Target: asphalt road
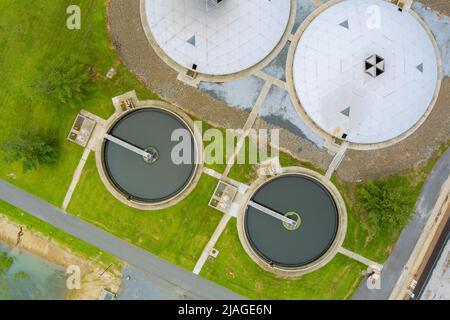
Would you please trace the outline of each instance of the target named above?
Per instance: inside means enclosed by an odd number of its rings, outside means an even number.
[[[426,182],[422,190],[416,205],[416,211],[411,221],[402,232],[398,241],[393,251],[385,263],[381,276],[381,289],[375,289],[371,290],[367,288],[366,281],[363,281],[352,299],[359,300],[384,300],[389,298],[403,270],[419,238],[440,194],[441,189],[448,178],[450,174],[450,148],[439,160],[436,164]]]
[[[43,221],[71,235],[87,242],[102,250],[111,254],[151,275],[159,278],[176,287],[181,291],[186,292],[186,296],[200,299],[225,300],[236,300],[244,298],[227,289],[187,271],[135,246],[116,237],[59,209],[36,197],[19,189],[3,180],[0,180],[0,199],[5,201]]]

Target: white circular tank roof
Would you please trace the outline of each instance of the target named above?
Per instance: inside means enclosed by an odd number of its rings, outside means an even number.
[[[178,64],[188,69],[192,68],[195,63],[197,72],[212,75],[229,75],[249,68],[260,62],[273,51],[285,33],[289,21],[291,8],[291,0],[223,0],[215,6],[211,4],[213,0],[145,0],[147,21],[154,39],[165,54]]]
[[[293,67],[294,86],[301,105],[306,113],[318,127],[333,136],[358,144],[375,144],[393,139],[408,131],[426,114],[434,95],[438,81],[438,73],[437,58],[432,40],[417,18],[405,11],[400,12],[396,6],[384,0],[346,0],[332,6],[321,13],[311,22],[302,35],[295,53]]]

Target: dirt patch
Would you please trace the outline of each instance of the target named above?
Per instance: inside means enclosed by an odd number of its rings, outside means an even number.
[[[450,16],[450,1],[448,0],[421,0],[417,2],[419,2],[425,5],[430,7],[435,11],[436,11],[440,14]]]
[[[9,221],[6,217],[0,215],[0,240],[20,250],[26,251],[58,265],[65,267],[76,265],[80,267],[82,276],[80,290],[73,290],[68,293],[67,299],[80,300],[98,300],[104,288],[116,293],[120,287],[120,275],[110,271],[104,272],[105,268],[94,263],[72,252],[58,243],[50,239],[39,233],[27,229],[26,226]]]

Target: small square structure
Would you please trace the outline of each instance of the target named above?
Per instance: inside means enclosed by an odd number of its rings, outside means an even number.
[[[235,198],[238,191],[236,187],[222,181],[219,182],[210,200],[209,205],[211,207],[224,213],[228,214],[231,208],[232,208],[233,202]]]
[[[99,300],[117,300],[117,295],[114,293],[108,290],[104,289],[102,292],[100,297]]]
[[[138,105],[138,101],[137,96],[135,91],[134,90],[113,98],[112,101],[115,108],[118,112],[125,112],[129,110],[134,109]]]
[[[67,138],[68,140],[81,146],[86,147],[92,134],[94,130],[96,125],[95,121],[81,114],[78,114],[74,122]]]
[[[213,258],[217,258],[219,254],[219,250],[215,249],[217,248],[212,248],[209,253],[209,256]]]
[[[266,160],[262,161],[258,164],[258,175],[263,176],[274,176],[282,173],[283,171],[278,157],[274,157]]]

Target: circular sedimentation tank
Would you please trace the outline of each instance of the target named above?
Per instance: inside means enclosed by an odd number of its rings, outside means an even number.
[[[274,0],[270,1],[250,0],[243,1],[237,0],[225,0],[215,4],[208,0],[141,0],[141,18],[146,35],[156,52],[166,63],[179,72],[184,73],[188,70],[194,70],[200,77],[219,82],[225,79],[231,80],[237,75],[248,75],[250,70],[257,69],[269,63],[282,48],[294,23],[296,2],[292,0]]]
[[[135,109],[122,115],[112,122],[103,141],[101,156],[101,171],[103,179],[110,191],[124,203],[142,209],[160,209],[174,204],[186,196],[193,187],[194,181],[198,175],[198,165],[200,157],[198,145],[198,139],[194,134],[193,125],[188,117],[172,108],[156,106]],[[184,160],[180,163],[181,159],[173,157],[180,154],[176,146],[180,146],[180,139],[184,139],[183,143],[184,147],[182,154]],[[139,154],[142,150],[143,154]]]
[[[255,262],[265,269],[281,275],[298,276],[316,269],[327,263],[335,254],[345,235],[346,225],[346,214],[342,199],[330,182],[326,183],[321,176],[308,170],[298,169],[293,169],[280,176],[264,181],[259,181],[254,188],[238,220],[238,226],[241,240],[246,250]],[[280,218],[285,216],[295,222],[294,226]]]
[[[384,148],[399,142],[412,134],[426,119],[431,112],[439,92],[442,74],[439,51],[433,35],[425,23],[413,10],[399,10],[395,4],[384,0],[333,0],[317,9],[301,26],[295,35],[289,54],[288,69],[288,86],[295,106],[306,123],[325,139],[347,141],[350,148],[364,150]]]

